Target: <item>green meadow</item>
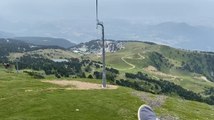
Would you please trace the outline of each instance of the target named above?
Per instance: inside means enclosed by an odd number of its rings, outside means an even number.
[[[137,111],[139,106],[144,103],[148,104],[155,99],[159,102],[159,95],[155,95],[148,93],[136,91],[132,89],[123,87],[119,87],[118,89],[110,90],[106,90],[102,89],[98,90],[68,90],[64,89],[64,87],[47,83],[43,83],[41,80],[35,79],[28,75],[20,71],[20,73],[16,73],[15,71],[10,71],[0,68],[0,117],[1,120],[69,120],[137,120]],[[166,95],[162,101],[160,106],[154,106],[155,111],[159,117],[168,119],[173,117],[173,119],[178,118],[182,120],[194,120],[196,119],[205,120],[209,119],[210,120],[214,117],[214,107],[206,104],[195,102],[183,100],[174,96],[168,97]],[[100,80],[82,79],[78,78],[74,79],[67,79],[68,81],[72,80],[79,81],[95,83],[101,83]],[[51,77],[46,80],[55,80],[55,78]],[[59,88],[57,89],[49,89],[51,88]],[[134,94],[137,93],[138,95]]]

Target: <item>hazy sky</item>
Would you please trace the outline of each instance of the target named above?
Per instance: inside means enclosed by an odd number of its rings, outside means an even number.
[[[100,4],[101,17],[103,20],[114,19],[121,19],[128,20],[132,22],[140,22],[145,23],[149,22],[170,21],[186,21],[198,24],[203,21],[203,24],[213,24],[214,20],[214,15],[212,11],[214,11],[214,0],[99,0]],[[4,19],[8,20],[9,19],[15,21],[21,21],[32,20],[36,21],[43,20],[48,20],[71,19],[94,20],[94,10],[95,0],[0,0],[0,19]]]
[[[19,36],[42,36],[61,37],[69,39],[76,42],[82,41],[86,41],[97,38],[95,16],[95,0],[0,0],[0,31],[4,31],[13,33]],[[143,28],[139,25],[152,24],[156,24],[169,21],[176,22],[184,22],[193,25],[201,25],[205,26],[214,27],[214,13],[213,15],[214,7],[214,0],[99,0],[100,6],[100,19],[105,22],[106,32],[106,37],[112,39],[130,39],[134,38],[129,35],[124,36],[124,34],[120,33],[121,29],[126,32],[126,29],[131,30],[131,36],[135,35],[138,31],[136,30],[135,26]]]

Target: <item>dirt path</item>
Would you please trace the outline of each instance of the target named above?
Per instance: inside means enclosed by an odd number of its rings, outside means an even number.
[[[62,87],[65,87],[65,89],[70,90],[90,90],[99,89],[103,89],[101,85],[101,84],[90,83],[86,82],[76,81],[60,80],[54,80],[46,81],[47,80],[43,81],[42,82],[54,84],[58,85]],[[117,89],[118,87],[119,86],[111,85],[107,85],[107,88],[104,89]],[[58,89],[56,88],[50,88],[53,89]]]
[[[164,73],[159,71],[153,66],[149,66],[145,68],[144,69],[144,70],[155,75],[162,76],[160,77],[165,77],[169,78],[174,79],[178,78],[178,76],[176,76],[169,74]]]
[[[125,59],[137,59],[144,60],[146,58],[144,56],[139,53],[138,54],[139,58],[125,57],[121,57],[121,60],[130,66],[132,67],[126,69],[122,69],[116,68],[119,70],[131,70],[136,68],[137,67],[133,64],[126,61]]]
[[[141,57],[137,59],[140,59],[144,60],[146,58],[144,56],[139,53],[137,54]]]
[[[136,67],[136,66],[126,61],[125,58],[131,58],[129,57],[123,57],[120,59],[130,66],[132,67],[127,69],[129,69],[129,70],[137,68]]]

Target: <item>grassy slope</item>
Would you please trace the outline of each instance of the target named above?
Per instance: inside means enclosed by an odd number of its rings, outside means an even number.
[[[146,104],[151,104],[149,105],[153,106],[154,110],[159,118],[165,120],[173,120],[177,119],[182,120],[197,120],[195,119],[202,120],[212,120],[212,119],[214,116],[214,114],[213,109],[214,111],[214,106],[210,106],[206,104],[202,103],[195,102],[181,99],[175,96],[173,97],[166,97],[164,101],[162,100],[164,96],[162,95],[156,95],[143,92],[134,92],[137,93],[140,98],[145,101]],[[155,108],[154,103],[156,103],[156,107]]]
[[[180,50],[172,48],[166,46],[156,45],[152,45],[141,42],[129,42],[124,44],[125,47],[126,48],[115,53],[107,53],[106,58],[107,65],[109,65],[118,69],[122,73],[128,72],[131,73],[135,73],[139,71],[141,71],[149,74],[156,77],[156,78],[160,78],[171,81],[187,89],[192,90],[195,92],[200,93],[204,91],[206,86],[207,87],[214,87],[214,83],[208,82],[198,77],[200,79],[196,79],[195,76],[203,76],[201,75],[195,74],[184,71],[174,70],[176,69],[172,68],[169,70],[167,70],[167,74],[170,75],[178,77],[176,79],[169,76],[166,76],[155,74],[151,72],[145,71],[147,70],[143,69],[149,65],[151,60],[148,57],[151,52],[158,52],[164,55],[169,61],[169,62],[173,64],[177,67],[181,66],[181,61],[184,61],[189,58],[185,57],[182,57],[182,54],[186,54],[189,52],[182,50]],[[129,69],[132,67],[121,60],[122,56],[128,62],[136,66],[134,69]],[[94,60],[101,60],[101,58],[97,58],[93,56],[94,57],[90,57]],[[139,54],[145,57],[144,59],[140,59],[140,58]]]
[[[214,106],[209,106],[206,104],[190,101],[188,101],[176,98],[168,98],[165,103],[161,108],[157,108],[156,110],[158,114],[161,113],[163,113],[159,116],[166,116],[171,115],[182,120],[212,120],[214,116]]]
[[[56,120],[62,119],[71,120],[71,119],[78,120],[82,120],[86,119],[91,120],[109,120],[109,119],[113,120],[126,119],[135,120],[138,106],[143,103],[136,97],[130,95],[130,89],[120,88],[117,90],[100,90],[78,91],[56,90],[49,90],[46,88],[54,87],[58,86],[43,83],[38,80],[35,80],[22,73],[18,74],[10,73],[6,73],[1,71],[0,84],[0,107],[1,105],[0,114],[0,119],[3,120],[23,119],[30,120],[38,120],[36,119],[45,120],[49,119]],[[77,108],[80,111],[76,111]]]
[[[116,90],[75,90],[71,91],[63,90],[48,90],[48,88],[53,87],[58,87],[60,86],[52,85],[47,83],[43,83],[38,80],[36,80],[23,73],[15,74],[17,73],[8,73],[0,67],[0,107],[1,105],[0,114],[0,120],[46,120],[48,119],[57,120],[61,119],[66,120],[72,120],[70,119],[79,120],[136,120],[137,109],[145,101],[141,101],[138,97],[131,94],[137,91],[130,89],[121,87]],[[178,117],[181,119],[197,119],[204,120],[213,118],[213,114],[214,106],[209,106],[209,105],[196,102],[182,100],[178,98],[168,97],[165,102],[160,108],[156,108],[155,110],[159,116],[169,116]],[[152,99],[159,96],[153,95],[148,93],[140,92],[142,94],[148,94]],[[97,82],[99,81],[89,80],[92,82]],[[88,79],[83,81],[89,81]],[[79,111],[75,110],[79,108]]]

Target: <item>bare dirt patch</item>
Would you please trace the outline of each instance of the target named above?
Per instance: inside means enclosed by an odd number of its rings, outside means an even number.
[[[207,82],[211,82],[210,83],[212,82],[208,80],[207,77],[203,76],[201,76],[201,79]]]
[[[161,95],[151,96],[153,95],[143,92],[133,92],[132,94],[138,97],[143,101],[147,103],[145,104],[147,104],[153,108],[157,108],[162,106],[165,102],[165,101],[167,98],[167,96]]]
[[[42,81],[42,82],[54,84],[58,85],[62,87],[65,87],[65,89],[70,90],[90,90],[99,89],[103,89],[101,85],[101,84],[90,83],[86,82],[76,81],[60,80],[53,80],[49,81]],[[104,89],[117,89],[118,87],[119,86],[111,85],[107,85],[107,88]],[[53,87],[52,89],[54,89]]]
[[[156,72],[158,71],[155,67],[151,66],[147,66],[149,67],[145,68],[146,70]]]
[[[164,73],[157,70],[158,69],[153,66],[149,66],[145,68],[144,69],[144,70],[155,75],[156,75],[160,76],[174,79],[178,78],[178,76],[176,76]]]
[[[179,117],[173,116],[169,114],[168,115],[164,115],[160,116],[159,117],[160,120],[179,120]]]

